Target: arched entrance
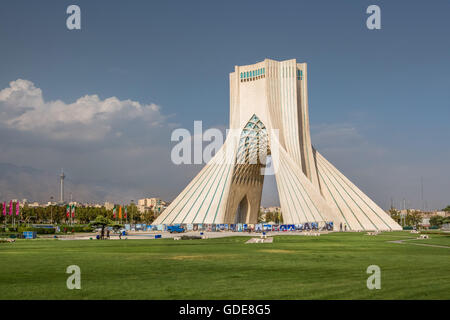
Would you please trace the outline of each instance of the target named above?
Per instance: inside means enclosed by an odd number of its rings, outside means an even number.
[[[254,114],[245,125],[241,132],[233,170],[230,196],[228,201],[226,214],[224,219],[226,223],[256,223],[258,216],[264,179],[263,173],[266,163],[266,158],[270,153],[269,143],[267,131],[265,126],[259,118]]]
[[[235,219],[234,223],[246,223],[247,221],[247,216],[249,215],[250,207],[247,196],[244,196],[240,202],[237,208]]]

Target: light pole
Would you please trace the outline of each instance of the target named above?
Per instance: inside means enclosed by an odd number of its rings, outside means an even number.
[[[50,201],[51,215],[51,224],[53,224],[52,209],[53,196],[50,197]]]
[[[131,203],[131,217],[132,217],[130,221],[131,221],[131,225],[133,223],[134,217],[134,201],[132,198]]]

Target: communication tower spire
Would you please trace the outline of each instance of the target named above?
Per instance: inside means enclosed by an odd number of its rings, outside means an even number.
[[[64,201],[64,182],[65,176],[63,170],[64,169],[61,169],[60,180],[60,202],[63,203]]]

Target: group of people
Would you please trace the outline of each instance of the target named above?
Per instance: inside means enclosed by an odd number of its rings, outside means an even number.
[[[105,235],[105,228],[102,228],[99,235],[97,235],[97,239],[103,240],[106,239],[110,239],[110,229],[108,228],[106,228],[106,238]],[[123,233],[119,232],[119,239],[122,239],[122,234]]]
[[[341,221],[340,226],[340,231],[343,231],[343,225]],[[345,222],[344,225],[344,231],[347,231],[347,226]]]
[[[105,239],[105,228],[102,228],[100,238],[101,240]],[[110,239],[110,232],[109,228],[106,228],[106,239]]]

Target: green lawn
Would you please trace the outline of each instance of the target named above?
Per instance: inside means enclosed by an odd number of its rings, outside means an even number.
[[[416,237],[406,232],[394,232],[371,236],[360,233],[334,233],[317,237],[289,236],[277,236],[272,244],[244,244],[248,237],[237,237],[203,240],[108,240],[104,241],[18,240],[15,244],[0,243],[0,299],[450,299],[450,248],[441,248],[392,243],[386,241]],[[70,290],[66,289],[66,267],[73,264],[80,266],[82,290]],[[367,275],[366,270],[372,263],[381,267],[381,290],[368,290],[366,286]],[[434,243],[450,247],[450,236],[432,234],[430,240],[421,240],[416,243]]]

